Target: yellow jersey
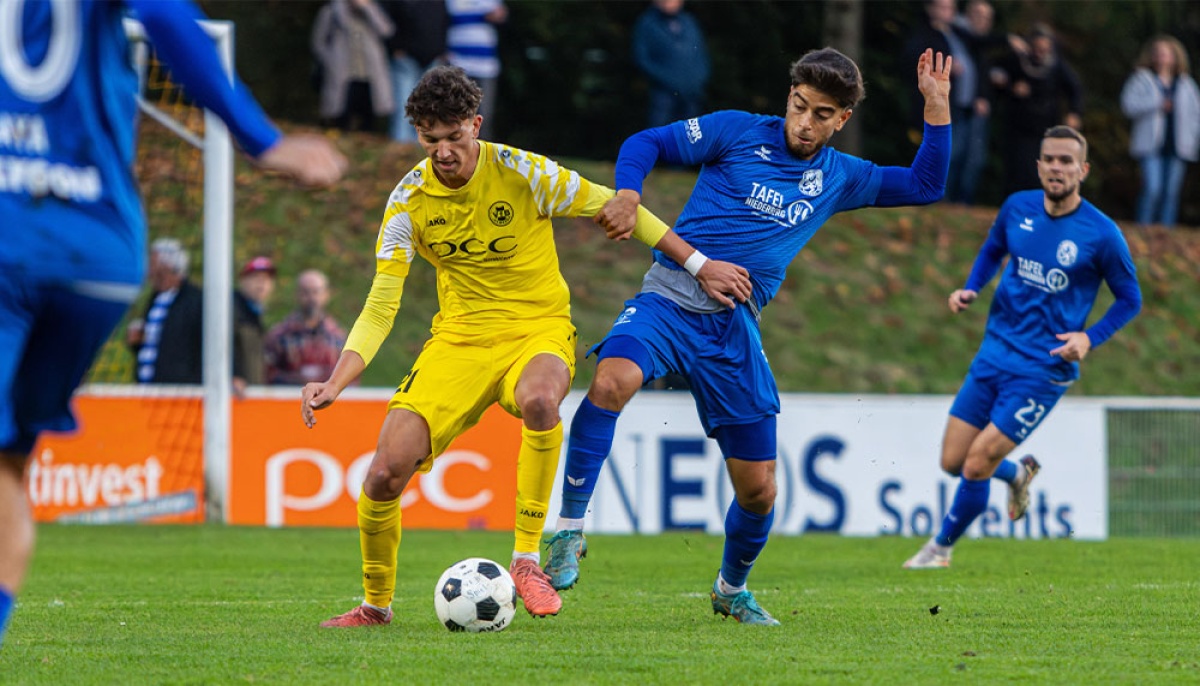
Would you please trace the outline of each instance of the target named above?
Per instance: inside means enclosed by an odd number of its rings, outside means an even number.
[[[560,271],[551,217],[593,216],[615,192],[592,182],[546,157],[501,144],[480,141],[479,158],[471,178],[461,188],[448,188],[437,177],[427,157],[403,178],[389,197],[376,243],[376,275],[367,301],[349,336],[345,349],[357,351],[368,364],[389,332],[399,307],[403,283],[417,254],[436,267],[439,310],[432,323],[432,333],[455,340],[469,340],[479,335],[552,318],[570,319],[569,289]],[[635,237],[653,247],[669,229],[657,217],[640,207]]]

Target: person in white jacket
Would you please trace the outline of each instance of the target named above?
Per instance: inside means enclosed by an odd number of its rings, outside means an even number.
[[[1188,162],[1195,162],[1200,154],[1200,90],[1189,72],[1188,57],[1182,43],[1172,36],[1160,35],[1151,39],[1144,48],[1133,73],[1125,82],[1121,95],[1121,107],[1126,116],[1131,119],[1130,154],[1141,165],[1143,185],[1136,209],[1136,221],[1143,225],[1155,223],[1170,227],[1176,223],[1181,190]]]

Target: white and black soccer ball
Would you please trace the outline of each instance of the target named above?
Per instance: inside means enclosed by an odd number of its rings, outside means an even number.
[[[454,564],[443,573],[438,581],[434,596],[435,611],[440,622],[452,632],[493,632],[502,630],[510,624],[515,614],[516,591],[512,578],[504,567],[493,561],[482,558],[469,558]]]

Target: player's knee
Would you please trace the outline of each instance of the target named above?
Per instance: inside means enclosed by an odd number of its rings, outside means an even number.
[[[636,381],[611,373],[598,373],[591,385],[588,392],[588,397],[595,406],[615,412],[620,412],[640,387],[640,379]]]
[[[528,428],[537,431],[543,431],[553,428],[560,420],[559,408],[560,400],[552,393],[535,393],[524,399],[520,407],[523,419]]]
[[[777,491],[774,481],[766,479],[743,485],[737,489],[736,497],[738,502],[744,509],[757,514],[767,514],[773,507]]]
[[[958,478],[962,474],[963,464],[964,460],[959,456],[954,456],[943,454],[941,461],[941,468],[947,475]]]
[[[411,460],[406,460],[402,455],[392,454],[382,449],[377,449],[375,457],[368,468],[363,483],[363,492],[372,500],[380,502],[389,501],[399,497],[413,474],[419,466],[419,462],[410,464]]]

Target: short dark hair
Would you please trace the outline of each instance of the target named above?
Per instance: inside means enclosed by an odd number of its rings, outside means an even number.
[[[836,49],[826,47],[808,52],[791,65],[792,86],[807,85],[833,98],[843,108],[854,108],[865,96],[865,89],[861,73],[855,62]]]
[[[1081,147],[1082,157],[1080,162],[1086,162],[1088,158],[1088,144],[1086,138],[1078,131],[1070,126],[1062,125],[1056,125],[1046,130],[1043,136],[1043,140],[1050,138],[1069,139],[1077,141]]]
[[[405,115],[413,126],[439,123],[457,123],[476,115],[482,99],[482,89],[458,66],[439,66],[428,71],[419,81],[406,102]]]

